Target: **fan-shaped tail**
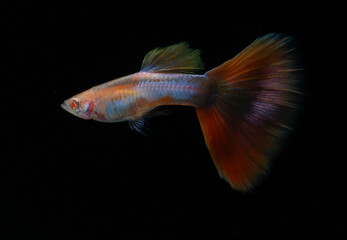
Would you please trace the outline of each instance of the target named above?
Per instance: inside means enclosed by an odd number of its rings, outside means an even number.
[[[206,73],[211,85],[211,103],[205,107],[197,108],[197,112],[206,143],[215,164],[221,176],[230,183],[233,188],[243,191],[251,190],[268,171],[270,161],[277,151],[284,137],[291,129],[297,110],[297,101],[301,95],[297,88],[297,71],[294,67],[293,49],[289,47],[291,38],[275,34],[269,34],[258,39],[232,59]]]

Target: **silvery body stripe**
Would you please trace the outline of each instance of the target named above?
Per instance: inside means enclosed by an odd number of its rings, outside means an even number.
[[[172,102],[168,102],[165,104],[174,104],[191,105],[195,106],[205,97],[206,91],[204,91],[206,87],[206,80],[204,75],[178,74],[171,74],[149,73],[139,73],[138,83],[136,87],[139,91],[147,97],[149,101],[155,104],[156,100],[158,105],[163,104],[159,100],[166,98],[170,98]]]
[[[140,72],[135,74],[118,79],[109,82],[95,87],[94,91],[115,87],[115,90],[105,103],[105,116],[108,121],[112,122],[137,119],[156,107],[162,105],[182,105],[199,106],[205,101],[207,92],[207,83],[205,75],[176,74],[154,73],[144,72]]]

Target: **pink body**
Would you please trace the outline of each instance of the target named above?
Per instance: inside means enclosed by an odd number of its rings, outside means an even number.
[[[104,122],[115,122],[140,119],[147,113],[158,106],[165,105],[186,105],[198,107],[204,105],[208,96],[209,90],[206,75],[200,75],[173,73],[163,73],[139,72],[134,74],[110,81],[92,88],[75,96],[70,99],[66,100],[62,106],[67,110],[75,106],[81,109],[78,111],[68,111],[75,115],[84,119],[91,119]]]

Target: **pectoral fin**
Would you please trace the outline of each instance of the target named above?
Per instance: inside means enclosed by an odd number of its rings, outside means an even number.
[[[131,121],[128,122],[131,129],[138,132],[143,135],[146,136],[148,135],[145,127],[145,119],[140,119]]]

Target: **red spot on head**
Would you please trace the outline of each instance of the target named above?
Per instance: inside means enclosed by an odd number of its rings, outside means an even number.
[[[70,106],[73,110],[74,109],[76,108],[76,103],[73,101],[71,101]]]
[[[71,101],[70,106],[71,108],[75,108],[76,107],[76,103],[72,102]]]

